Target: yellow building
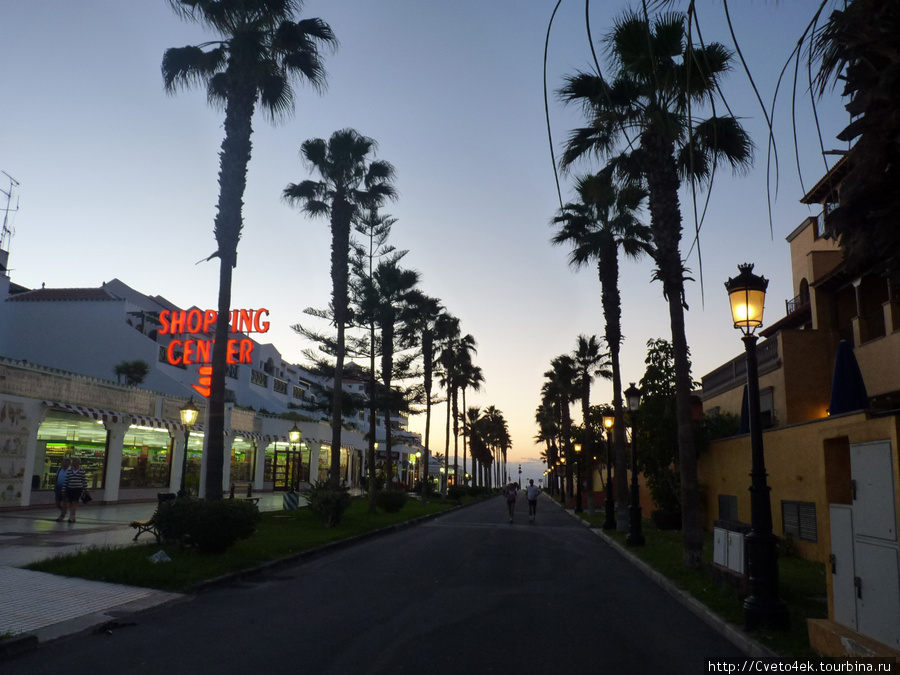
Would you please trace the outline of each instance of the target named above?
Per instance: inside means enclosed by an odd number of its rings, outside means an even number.
[[[900,657],[900,556],[897,527],[900,504],[898,446],[900,442],[900,289],[892,286],[884,268],[850,269],[837,242],[822,236],[823,222],[831,211],[844,168],[843,160],[804,197],[803,203],[823,205],[821,215],[807,219],[789,235],[794,298],[786,301],[785,316],[762,331],[758,347],[760,407],[774,534],[791,539],[794,550],[803,557],[827,563],[829,622],[810,622],[812,645],[824,653],[884,653],[884,646]],[[712,530],[717,521],[750,523],[750,440],[747,434],[713,442],[699,460],[699,479],[706,492],[706,526]],[[704,412],[741,414],[746,378],[745,359],[742,355],[702,377]],[[860,401],[832,411],[833,395],[845,389],[833,381],[840,341],[851,347],[866,389]],[[774,302],[769,297],[767,315],[772,316]]]

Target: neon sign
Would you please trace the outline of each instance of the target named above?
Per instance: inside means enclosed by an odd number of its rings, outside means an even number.
[[[185,337],[171,340],[166,350],[166,358],[168,363],[175,366],[200,365],[200,373],[199,384],[191,386],[204,397],[209,397],[211,380],[211,357],[215,339],[187,337],[196,335],[213,334],[218,315],[214,310],[192,309],[174,311],[166,310],[160,311],[160,335],[180,335]],[[264,308],[252,310],[240,309],[232,310],[230,314],[230,333],[267,333],[271,325],[267,319],[269,311]],[[229,338],[226,347],[226,360],[228,364],[252,363],[254,343],[250,338]]]

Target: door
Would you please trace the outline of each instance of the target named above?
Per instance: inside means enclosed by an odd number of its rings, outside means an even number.
[[[853,529],[853,511],[850,505],[830,504],[831,554],[829,558],[832,570],[832,582],[834,613],[834,621],[857,631],[856,591],[854,583],[855,575]]]
[[[301,452],[288,449],[276,449],[274,455],[273,480],[273,490],[278,491],[286,491],[292,486],[296,487],[299,483]]]
[[[869,443],[853,444],[850,446],[855,536],[871,537],[896,542],[897,538],[896,515],[896,505],[893,481],[893,471],[890,440]]]
[[[855,543],[855,560],[857,576],[857,601],[858,632],[871,637],[894,649],[900,649],[900,570],[897,546],[858,539]]]

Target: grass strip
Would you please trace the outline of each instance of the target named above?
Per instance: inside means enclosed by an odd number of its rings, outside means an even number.
[[[331,543],[368,533],[429,515],[449,510],[455,503],[434,501],[423,506],[419,500],[409,500],[403,509],[395,513],[369,513],[366,498],[352,499],[340,526],[325,528],[306,507],[295,511],[264,512],[256,532],[251,538],[240,541],[222,555],[202,555],[191,549],[184,549],[176,544],[146,544],[117,547],[93,547],[71,554],[65,554],[30,564],[25,568],[58,575],[177,592],[188,592],[202,582],[278,560]],[[162,549],[171,558],[171,562],[153,563],[148,559]]]
[[[619,546],[627,550],[662,574],[680,589],[685,591],[724,620],[741,628],[744,619],[743,600],[735,590],[721,588],[714,583],[706,566],[712,564],[713,544],[712,533],[704,533],[703,567],[699,569],[686,569],[683,564],[682,536],[680,531],[660,530],[648,519],[642,519],[642,529],[646,542],[645,546],[632,547],[626,544],[627,533],[610,530],[604,532]],[[752,638],[781,656],[806,660],[818,656],[809,646],[806,620],[810,618],[827,618],[826,574],[824,564],[804,559],[790,553],[779,551],[779,592],[789,609],[791,624],[786,632],[760,629],[749,632]],[[602,527],[604,515],[595,515],[593,519],[581,514],[594,527]]]

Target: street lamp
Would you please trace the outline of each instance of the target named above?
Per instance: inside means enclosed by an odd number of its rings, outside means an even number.
[[[749,423],[752,459],[751,482],[751,531],[746,537],[750,592],[744,603],[746,629],[751,629],[762,626],[785,630],[790,626],[787,606],[778,596],[777,540],[772,531],[772,515],[760,421],[758,368],[756,350],[757,337],[754,333],[762,324],[765,295],[768,280],[752,273],[754,264],[738,265],[740,274],[724,283],[729,296],[734,326],[743,332],[746,354]]]
[[[294,457],[294,461],[297,461],[297,453],[296,446],[300,443],[301,437],[301,431],[295,423],[288,433],[289,439],[292,446]],[[302,478],[302,454],[299,460],[299,467],[297,473],[297,479],[298,483],[297,487],[299,490],[299,483]]]
[[[575,454],[575,463],[573,473],[577,479],[575,512],[580,514],[583,510],[583,505],[582,507],[583,497],[582,478],[580,464],[580,454],[582,450],[582,443],[576,443],[573,445]]]
[[[639,546],[646,544],[642,533],[641,510],[639,495],[637,461],[637,425],[642,391],[632,382],[629,387],[624,393],[626,404],[631,414],[632,432],[632,466],[631,489],[631,503],[629,507],[629,533],[626,538],[626,543],[630,545]]]
[[[612,429],[615,421],[614,415],[603,415],[603,424],[607,434],[607,473],[606,488],[605,511],[605,520],[602,526],[604,530],[616,528],[615,509],[612,493],[611,466]]]
[[[198,419],[199,411],[193,403],[192,397],[180,410],[180,415],[185,434],[184,435],[184,444],[181,475],[180,482],[180,488],[178,493],[178,497],[183,497],[187,496],[186,485],[186,464],[188,449],[188,443],[191,429]]]

